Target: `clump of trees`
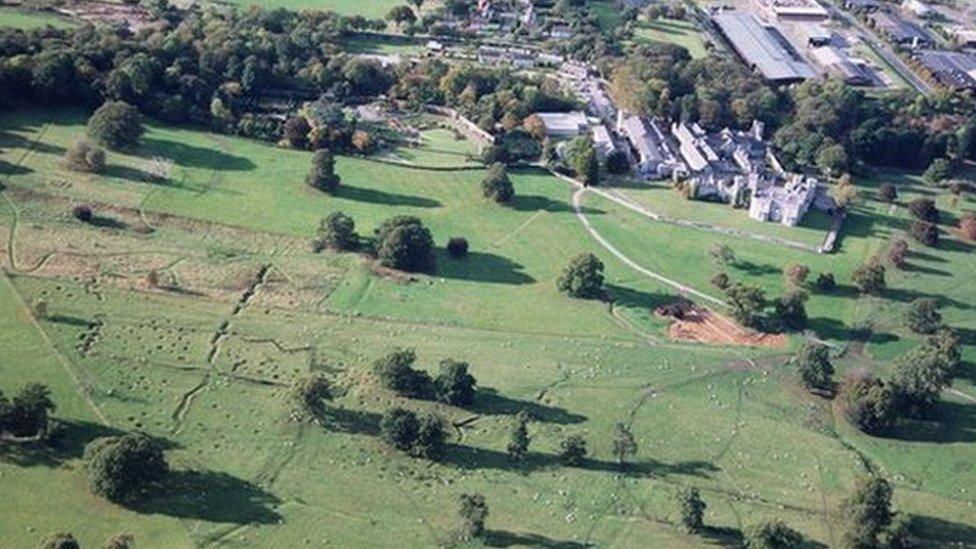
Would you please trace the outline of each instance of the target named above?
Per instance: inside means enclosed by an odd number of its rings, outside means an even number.
[[[435,265],[434,246],[433,238],[429,230],[424,227],[421,219],[411,216],[397,216],[383,222],[375,231],[374,243],[376,256],[382,266],[409,272],[427,272],[432,271]]]
[[[802,534],[791,528],[780,520],[767,520],[747,528],[744,534],[745,540],[745,548],[750,549],[791,549],[802,547],[805,540]]]
[[[469,363],[449,359],[441,360],[439,373],[434,382],[434,389],[437,400],[446,403],[457,406],[467,406],[473,404],[476,393],[476,379],[469,372]]]
[[[137,144],[144,131],[142,118],[137,108],[122,101],[108,101],[98,108],[90,118],[87,127],[87,134],[97,143],[111,150],[117,150]]]
[[[726,295],[733,318],[742,325],[753,327],[758,326],[761,314],[767,305],[767,301],[763,290],[757,287],[737,282],[729,286],[726,290]]]
[[[853,492],[841,504],[841,515],[845,517],[846,527],[843,536],[844,545],[848,547],[908,547],[889,542],[904,539],[907,532],[903,530],[905,523],[895,520],[891,502],[893,491],[886,479],[876,476],[858,478]]]
[[[570,297],[584,299],[600,298],[603,294],[604,277],[603,272],[605,266],[593,253],[583,253],[573,258],[557,279],[557,289]]]
[[[354,219],[340,211],[335,211],[320,221],[314,246],[315,250],[329,249],[337,251],[347,251],[357,249],[359,245],[359,236],[356,232]]]
[[[474,403],[477,381],[469,372],[469,363],[448,359],[441,361],[438,375],[433,380],[426,371],[413,368],[417,354],[411,349],[398,349],[378,359],[373,364],[373,371],[383,386],[405,397],[425,399],[432,398],[445,403],[457,406],[468,406]]]
[[[333,154],[327,149],[319,149],[314,153],[311,165],[310,170],[306,177],[306,182],[309,186],[328,193],[332,193],[337,190],[341,182],[341,178],[335,171],[335,160]]]
[[[508,459],[513,462],[519,463],[523,462],[527,454],[531,439],[528,433],[528,425],[529,417],[528,413],[524,411],[520,411],[515,417],[509,441],[506,448]]]
[[[859,292],[866,294],[879,294],[886,286],[886,281],[885,276],[886,270],[883,264],[875,258],[871,258],[863,264],[856,268],[852,275],[852,282]]]
[[[798,351],[792,360],[800,376],[803,385],[808,389],[828,392],[833,389],[833,382],[834,368],[830,360],[828,346],[813,342],[806,342]]]
[[[461,520],[461,538],[467,540],[484,538],[486,532],[485,527],[485,523],[489,513],[487,504],[483,495],[477,493],[473,494],[464,493],[459,496],[459,506],[458,513]]]
[[[499,162],[495,162],[488,170],[481,184],[482,193],[485,198],[498,203],[509,203],[514,196],[514,187],[508,175],[506,166]]]
[[[560,449],[558,456],[561,462],[568,466],[578,466],[585,462],[588,452],[586,440],[580,435],[576,434],[572,434],[563,439],[560,443]]]
[[[848,375],[841,384],[838,396],[840,406],[846,419],[863,432],[874,434],[889,426],[895,418],[894,401],[894,395],[890,386],[883,381],[866,372],[855,372]]]
[[[704,528],[704,514],[708,506],[701,497],[699,490],[695,487],[687,487],[678,494],[678,500],[681,523],[689,533],[698,533]]]
[[[327,378],[320,374],[309,374],[298,378],[290,389],[290,397],[295,406],[295,414],[297,418],[317,418],[321,416],[323,401],[332,400],[331,386]]]
[[[53,424],[50,416],[56,409],[56,405],[50,397],[50,390],[43,384],[31,383],[23,386],[13,398],[9,400],[0,390],[0,438],[10,436],[20,438],[42,438],[48,435],[52,430]]]
[[[106,156],[103,149],[93,144],[87,139],[82,138],[75,141],[65,153],[63,160],[65,167],[74,171],[99,174],[104,170],[106,163]]]
[[[85,469],[93,492],[116,503],[125,503],[137,501],[149,495],[166,478],[169,468],[160,443],[143,432],[133,432],[119,436],[102,437],[93,441],[86,446],[84,454]]]
[[[442,453],[446,436],[441,419],[433,414],[425,413],[419,415],[412,411],[397,407],[391,409],[384,413],[380,423],[381,438],[387,443],[393,447],[415,457],[420,457],[433,460],[438,458]]]
[[[938,310],[938,306],[935,300],[930,298],[920,298],[911,302],[905,313],[905,324],[912,331],[919,334],[932,334],[942,327],[942,317]]]

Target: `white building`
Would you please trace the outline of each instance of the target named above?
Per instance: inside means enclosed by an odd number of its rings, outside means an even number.
[[[543,123],[547,131],[547,135],[553,138],[566,139],[578,136],[586,133],[589,128],[589,122],[585,114],[581,112],[575,111],[566,113],[562,112],[542,112],[536,113]]]
[[[664,135],[653,121],[645,121],[639,116],[619,111],[617,121],[617,132],[626,138],[636,158],[637,164],[636,169],[641,175],[654,178],[664,178],[671,177],[674,173],[684,171],[684,165],[679,161],[671,150]]]
[[[913,15],[917,17],[924,18],[932,17],[934,14],[934,10],[930,5],[919,0],[905,0],[901,7],[905,13]]]
[[[600,124],[592,126],[591,133],[595,150],[600,160],[604,160],[611,154],[617,150],[616,146],[606,126]]]

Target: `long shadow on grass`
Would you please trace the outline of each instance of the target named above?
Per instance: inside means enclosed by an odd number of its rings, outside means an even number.
[[[886,430],[884,434],[886,438],[891,438],[904,441],[942,443],[976,442],[976,405],[940,400],[936,406],[930,417],[924,420],[906,420]]]
[[[485,533],[485,538],[484,542],[487,547],[495,547],[504,548],[516,546],[531,547],[536,547],[544,549],[585,549],[594,546],[591,544],[572,541],[555,540],[539,534],[512,532],[504,530],[487,530]]]
[[[489,449],[453,444],[447,444],[441,462],[455,465],[460,468],[473,470],[490,469],[529,472],[562,467],[566,467],[556,455],[529,452],[522,463],[513,463],[504,452]],[[653,459],[623,464],[613,461],[605,461],[587,458],[573,468],[638,477],[661,477],[673,475],[681,475],[708,478],[710,474],[721,470],[712,463],[698,460],[673,463],[665,463]]]
[[[246,524],[270,524],[279,523],[281,516],[271,507],[281,502],[278,498],[255,484],[223,472],[211,471],[174,471],[169,474],[158,497],[133,505],[132,509],[138,512],[219,523]]]
[[[705,526],[697,533],[711,545],[716,545],[724,547],[734,547],[738,548],[743,546],[744,537],[742,533],[739,529],[727,527],[717,527]]]
[[[2,160],[0,160],[0,175],[7,176],[23,175],[34,171],[29,168],[25,167]]]
[[[534,401],[513,399],[500,395],[497,390],[489,388],[479,388],[475,398],[474,404],[466,409],[479,414],[488,415],[513,415],[525,410],[533,420],[550,423],[563,424],[577,424],[587,420],[586,416],[570,412],[562,408],[544,405]]]
[[[521,195],[517,194],[510,202],[508,206],[517,211],[527,212],[546,211],[554,213],[565,212],[574,212],[572,206],[566,202],[552,199],[542,195]],[[606,213],[605,211],[600,209],[586,206],[580,208],[585,215],[602,215]]]
[[[976,527],[935,517],[912,515],[911,520],[911,532],[924,543],[924,546],[941,547],[955,546],[966,547],[972,547],[976,542]]]
[[[430,198],[389,192],[372,189],[344,185],[340,185],[340,187],[331,194],[336,197],[354,201],[392,206],[397,206],[421,208],[436,208],[442,206],[441,202]]]
[[[329,430],[351,434],[360,434],[372,436],[377,436],[380,432],[380,425],[381,415],[371,412],[324,405],[315,412],[316,416]]]
[[[536,281],[533,277],[523,272],[524,267],[519,263],[500,255],[483,252],[469,252],[467,256],[461,259],[450,258],[444,251],[439,251],[437,261],[436,276],[451,279],[514,285],[530,284]]]
[[[644,292],[613,284],[608,284],[605,286],[608,297],[617,305],[625,307],[641,309],[654,309],[660,306],[674,301],[674,295],[670,295],[665,293],[654,293]]]
[[[97,438],[122,435],[122,431],[99,424],[82,421],[58,421],[60,435],[49,442],[36,441],[13,443],[0,443],[0,461],[8,462],[25,467],[37,466],[52,467],[58,466],[67,461],[80,458],[83,454],[86,445]],[[164,443],[164,449],[168,445]]]
[[[164,179],[160,179],[141,169],[134,167],[116,164],[111,164],[106,166],[102,174],[107,177],[125,180],[140,183],[145,183],[159,185],[170,185],[169,181]]]
[[[898,341],[899,337],[894,334],[877,332],[869,328],[849,326],[834,318],[826,317],[809,318],[808,326],[822,339],[861,343],[882,344]]]
[[[907,303],[922,298],[934,299],[940,307],[953,307],[962,310],[969,310],[973,308],[972,304],[949,298],[943,295],[930,293],[908,288],[885,288],[882,293],[883,297],[896,301]]]
[[[146,138],[136,154],[145,158],[164,157],[183,167],[222,171],[249,171],[255,169],[256,165],[248,158],[232,155],[224,152],[215,147],[199,147],[169,140]]]

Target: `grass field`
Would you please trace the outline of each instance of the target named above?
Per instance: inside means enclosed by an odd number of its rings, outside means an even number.
[[[53,14],[26,10],[5,6],[0,6],[0,27],[12,27],[30,30],[50,26],[57,28],[64,28],[72,26],[73,22],[70,19]]]
[[[885,472],[895,484],[898,509],[916,517],[927,544],[976,543],[975,407],[963,397],[947,395],[937,421],[908,424],[893,438],[870,438],[848,428],[829,402],[801,391],[784,360],[789,351],[670,342],[649,309],[673,295],[602,250],[577,221],[571,206],[572,188],[539,170],[513,173],[518,199],[508,208],[487,204],[479,197],[480,170],[427,170],[340,157],[341,191],[330,197],[302,185],[311,154],[192,130],[152,125],[137,150],[110,154],[104,177],[65,172],[58,158],[83,128],[84,114],[57,110],[0,113],[0,239],[8,246],[0,288],[0,344],[4,349],[0,387],[8,395],[30,380],[50,384],[68,439],[56,450],[0,451],[0,497],[19,504],[0,521],[0,539],[14,547],[35,546],[42,535],[55,530],[73,531],[85,546],[100,546],[111,533],[130,531],[141,547],[435,546],[450,539],[458,493],[482,492],[490,505],[488,546],[693,546],[737,543],[742,527],[777,516],[823,545],[836,546],[842,528],[836,506],[867,466]],[[824,256],[658,223],[590,193],[583,211],[602,235],[640,264],[713,294],[707,251],[716,241],[730,244],[741,261],[728,272],[778,294],[783,288],[781,268],[794,260],[835,272],[845,285],[853,268],[905,228],[905,210],[867,200],[853,212],[838,254]],[[837,362],[840,368],[886,369],[888,360],[918,340],[900,327],[904,303],[914,295],[941,295],[949,324],[975,330],[971,247],[947,236],[943,248],[912,254],[910,269],[890,275],[888,299],[859,298],[847,290],[811,297],[812,328],[827,339],[849,339],[852,328],[871,327],[869,341]],[[439,253],[437,272],[410,282],[379,275],[358,255],[310,252],[308,243],[318,219],[339,208],[353,216],[362,234],[395,213],[417,215],[430,227],[439,246],[453,235],[469,238],[472,256],[459,262]],[[97,435],[136,428],[168,440],[175,481],[165,492],[132,510],[108,504],[88,493],[79,458],[82,446]],[[368,363],[396,346],[415,347],[424,369],[447,357],[470,361],[481,390],[472,410],[400,399],[375,385]],[[392,404],[434,410],[454,425],[444,461],[433,465],[392,452],[376,439],[378,414]],[[571,255],[592,250],[607,263],[607,286],[618,305],[565,299],[555,291],[554,280]],[[327,373],[338,393],[325,426],[288,422],[285,392],[295,376],[311,370]],[[709,506],[704,537],[687,536],[680,527],[673,496],[685,486],[699,486]],[[503,456],[513,413],[531,411],[532,454],[524,467],[513,466]],[[581,467],[563,468],[551,457],[566,433],[584,433],[592,455]],[[630,424],[640,448],[632,466],[618,467],[610,450],[616,422]],[[431,130],[428,154],[443,153],[445,165],[471,147],[444,130]],[[649,207],[680,208],[653,189],[624,189]],[[149,183],[147,165],[161,155],[173,163],[165,183]],[[72,204],[95,203],[100,222],[82,225],[71,216]],[[940,197],[940,205],[954,217],[973,203]],[[901,179],[901,202],[929,191]],[[41,299],[50,313],[38,322],[27,308]],[[162,273],[162,288],[146,286],[150,269]],[[962,394],[976,395],[971,378],[956,382]],[[894,174],[861,183],[866,191]]]
[[[642,20],[638,22],[634,30],[635,40],[639,42],[648,42],[671,43],[685,48],[693,58],[705,57],[707,52],[700,33],[693,22],[677,20],[661,19],[650,21]]]
[[[283,8],[297,10],[302,9],[331,10],[343,15],[353,16],[358,15],[373,19],[381,19],[385,17],[391,8],[405,3],[399,0],[268,0],[227,0],[223,3],[231,4],[243,7],[257,5],[267,9]]]

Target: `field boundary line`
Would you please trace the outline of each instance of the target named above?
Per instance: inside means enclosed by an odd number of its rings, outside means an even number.
[[[24,300],[23,297],[10,280],[7,272],[4,269],[1,277],[19,303],[21,307],[27,311],[27,316],[31,324],[41,337],[47,346],[51,349],[58,361],[66,371],[77,386],[82,397],[88,404],[101,423],[105,426],[111,426],[111,422],[107,418],[102,412],[85,388],[85,386],[69,361],[51,340],[36,319]]]

